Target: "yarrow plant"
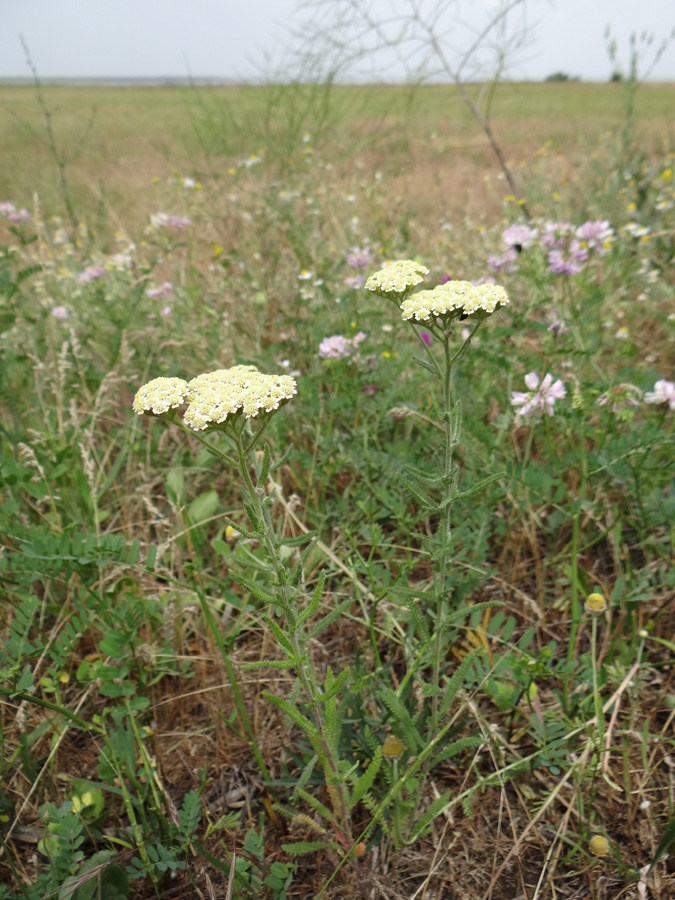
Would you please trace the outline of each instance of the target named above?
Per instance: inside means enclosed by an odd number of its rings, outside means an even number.
[[[469,281],[448,280],[430,290],[413,291],[427,273],[426,268],[411,260],[393,262],[367,280],[367,289],[399,305],[402,319],[409,323],[424,353],[424,358],[415,358],[419,364],[437,378],[441,386],[444,439],[441,470],[434,475],[409,465],[404,466],[402,482],[428,516],[435,517],[437,524],[432,537],[423,539],[424,545],[434,563],[433,579],[430,587],[418,590],[413,597],[423,606],[432,626],[418,619],[420,614],[413,605],[410,611],[418,629],[428,633],[430,679],[425,685],[423,695],[430,699],[425,721],[426,729],[419,746],[433,746],[445,733],[447,725],[442,722],[449,705],[441,681],[441,667],[448,651],[449,634],[460,612],[453,601],[449,578],[453,554],[452,513],[453,504],[459,497],[468,498],[482,491],[499,476],[490,476],[463,493],[459,488],[459,470],[452,457],[461,437],[461,406],[459,400],[453,403],[451,392],[452,370],[466,353],[476,332],[489,317],[510,303],[504,287],[488,283],[477,285]],[[395,819],[401,840],[416,832],[415,818],[419,816],[416,794],[401,815],[402,821]],[[467,319],[471,320],[471,327],[456,338],[454,324]],[[414,749],[396,746],[395,756]],[[420,768],[422,776],[430,772],[426,761]],[[472,657],[470,653],[460,667],[470,664]],[[422,323],[427,331],[418,331]]]
[[[431,670],[424,692],[424,716],[413,719],[402,705],[399,693],[387,687],[378,694],[400,732],[373,744],[373,757],[363,773],[341,757],[342,707],[338,713],[338,699],[348,690],[349,668],[319,676],[310,652],[310,640],[338,616],[345,603],[311,626],[310,619],[319,610],[324,582],[322,573],[311,597],[305,593],[303,565],[313,536],[286,539],[272,521],[278,486],[269,491],[269,477],[285,460],[290,450],[274,463],[268,444],[258,450],[272,417],[297,394],[297,383],[291,375],[266,375],[250,364],[200,374],[188,381],[178,377],[158,377],[139,388],[133,402],[134,412],[178,425],[225,465],[238,472],[251,531],[226,518],[229,531],[258,542],[267,562],[261,567],[272,578],[263,585],[239,574],[232,575],[247,593],[275,612],[262,616],[283,657],[251,664],[247,667],[289,669],[296,679],[290,700],[271,693],[263,695],[305,732],[315,756],[300,784],[306,784],[313,766],[318,763],[326,785],[330,810],[298,786],[295,797],[307,801],[322,818],[333,837],[311,845],[311,850],[329,845],[352,863],[365,852],[364,838],[379,824],[391,835],[396,848],[419,837],[442,810],[454,803],[446,793],[424,814],[421,807],[425,778],[439,761],[482,743],[482,738],[465,737],[450,744],[444,739],[456,723],[448,711],[474,657],[470,653],[447,684],[442,680],[442,665],[453,628],[469,614],[452,597],[449,575],[453,553],[451,518],[454,500],[475,495],[495,478],[489,478],[462,494],[459,489],[459,472],[452,455],[461,435],[461,408],[451,400],[451,371],[467,350],[474,334],[486,319],[510,302],[503,287],[452,280],[434,289],[411,293],[429,271],[421,263],[407,260],[392,263],[368,279],[369,290],[395,302],[404,321],[409,322],[426,357],[417,361],[438,378],[442,390],[444,445],[442,472],[434,476],[405,465],[403,483],[426,513],[438,521],[432,540],[424,539],[436,567],[431,587],[404,591],[417,630],[426,649],[412,661],[406,680]],[[223,645],[221,649],[245,734],[263,772],[267,771],[238,691],[236,677]],[[351,341],[339,335],[323,340],[320,356],[341,359],[355,352],[365,335],[359,332]],[[353,809],[361,800],[371,812],[371,821],[359,836],[353,832]],[[379,802],[369,791],[381,767],[388,790]],[[454,344],[453,322],[471,318],[472,328]],[[294,548],[310,544],[291,565]],[[207,621],[213,621],[204,597],[201,604]]]

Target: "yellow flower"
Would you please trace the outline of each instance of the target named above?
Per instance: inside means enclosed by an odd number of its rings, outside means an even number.
[[[515,202],[516,199],[514,195],[510,194],[504,197],[505,202]]]
[[[233,176],[234,175],[236,174],[236,170],[234,167],[230,167],[229,169],[228,167],[228,174]]]
[[[588,848],[591,854],[597,857],[603,857],[607,856],[610,850],[610,846],[608,841],[603,835],[596,834],[589,840]]]
[[[669,167],[662,172],[661,177],[663,181],[668,183],[672,181],[673,177],[673,169]]]
[[[65,671],[61,671],[59,674],[59,679],[60,683],[65,684],[69,683],[70,677],[69,673]]]
[[[630,202],[627,206],[626,208],[627,212],[632,212],[636,211],[636,203],[634,202]]]

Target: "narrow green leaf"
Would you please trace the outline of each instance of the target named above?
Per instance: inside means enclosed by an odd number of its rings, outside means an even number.
[[[324,569],[320,574],[317,585],[313,593],[311,601],[304,611],[298,616],[298,626],[303,624],[315,613],[319,606],[324,586],[326,574]]]
[[[297,724],[309,735],[317,735],[317,730],[311,721],[304,716],[291,704],[284,699],[277,696],[269,692],[263,692],[262,697],[275,705],[293,721]]]
[[[264,615],[263,620],[274,635],[282,648],[286,651],[289,656],[295,656],[295,652],[291,642],[280,627],[271,617]]]
[[[282,849],[287,853],[291,855],[300,855],[326,849],[327,844],[320,842],[294,842],[292,843],[282,844]]]
[[[332,812],[326,807],[315,797],[303,789],[297,789],[296,791],[297,795],[306,801],[324,820],[333,825],[337,826],[337,823]]]
[[[449,804],[451,792],[447,791],[433,801],[419,820],[408,842],[406,842],[411,844],[421,836],[431,824],[435,818],[443,812]]]
[[[312,704],[307,704],[310,708],[319,704],[324,704],[329,700],[333,698],[341,691],[348,679],[350,674],[350,669],[347,667],[342,670],[338,676],[333,682],[331,686],[325,690],[325,692],[318,696]]]
[[[241,664],[241,668],[244,670],[251,670],[267,668],[278,669],[291,669],[298,665],[301,661],[294,657],[293,659],[280,661],[281,660],[264,660]]]
[[[430,510],[437,509],[438,505],[414,486],[408,479],[401,475],[401,482],[406,489],[417,501],[423,509]]]
[[[659,861],[663,855],[675,841],[675,816],[672,816],[666,824],[663,834],[650,865],[651,870]]]
[[[359,779],[351,795],[349,803],[351,811],[371,788],[382,762],[382,748],[378,747],[368,766]]]
[[[315,624],[309,633],[309,638],[314,638],[326,628],[330,626],[336,619],[352,605],[354,601],[352,597],[347,599],[334,608],[333,610]]]
[[[444,695],[440,705],[439,714],[441,718],[447,713],[455,698],[457,692],[464,683],[468,671],[476,658],[484,652],[483,646],[473,648],[462,661],[453,674],[447,684],[444,690]]]

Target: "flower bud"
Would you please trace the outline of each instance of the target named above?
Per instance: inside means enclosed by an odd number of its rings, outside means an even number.
[[[603,835],[596,834],[589,840],[588,848],[591,854],[600,858],[608,855],[610,848],[608,840]]]
[[[396,759],[402,755],[406,748],[403,742],[397,737],[393,735],[389,735],[384,742],[382,750],[384,757],[388,759]]]
[[[588,614],[595,616],[599,615],[605,611],[607,607],[607,603],[604,597],[598,593],[592,593],[587,598],[585,604],[585,609]]]

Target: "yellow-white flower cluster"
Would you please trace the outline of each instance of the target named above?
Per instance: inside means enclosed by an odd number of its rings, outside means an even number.
[[[272,413],[297,393],[297,384],[291,376],[281,376],[262,374],[254,366],[236,366],[230,369],[216,371],[198,376],[189,383],[189,405],[184,416],[185,423],[195,430],[203,430],[213,424],[220,424],[241,411],[245,418],[256,418],[261,412]]]
[[[404,300],[401,307],[403,320],[413,319],[420,322],[426,322],[438,318],[453,318],[458,315],[469,316],[479,313],[484,317],[509,303],[509,299],[503,287],[491,284],[474,285],[467,281],[449,281],[431,290],[423,290]]]
[[[187,402],[188,406],[184,416],[185,423],[194,430],[201,431],[212,425],[222,424],[240,413],[246,418],[255,418],[261,413],[272,413],[297,393],[297,385],[293,377],[262,374],[253,366],[239,365],[231,368],[202,374],[192,379],[189,383],[177,378],[158,378],[139,388],[132,406],[137,413],[163,414]]]
[[[176,377],[159,377],[142,386],[136,394],[133,403],[133,410],[139,414],[148,413],[156,415],[166,414],[170,409],[178,408],[185,402],[188,390],[188,382]]]
[[[411,288],[421,283],[424,277],[430,271],[426,267],[412,260],[400,260],[388,264],[379,271],[368,278],[365,285],[366,289],[385,296],[392,295],[402,295]]]

